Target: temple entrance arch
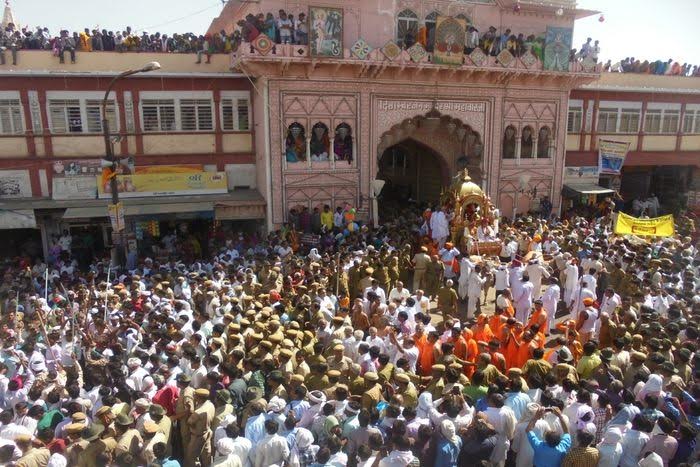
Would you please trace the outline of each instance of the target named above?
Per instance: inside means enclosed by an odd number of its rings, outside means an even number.
[[[382,202],[387,203],[404,204],[408,202],[420,205],[438,203],[442,188],[449,183],[449,170],[447,164],[442,155],[426,145],[411,138],[407,138],[385,149],[379,159],[377,178],[386,182],[382,191]]]
[[[459,119],[432,110],[425,114],[408,118],[393,126],[382,134],[377,149],[377,170],[375,178],[386,182],[380,196],[380,210],[385,212],[390,207],[408,206],[409,202],[418,206],[435,205],[439,201],[442,190],[449,185],[452,178],[458,171],[467,168],[475,183],[480,184],[482,179],[483,143],[481,135]]]

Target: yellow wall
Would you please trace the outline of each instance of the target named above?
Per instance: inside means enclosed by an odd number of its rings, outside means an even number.
[[[28,152],[26,144],[26,141],[24,137],[9,137],[5,138],[0,138],[0,158],[9,158],[24,157],[28,156]]]
[[[700,135],[688,135],[682,137],[680,149],[684,151],[700,151]]]
[[[104,140],[102,136],[79,136],[63,137],[53,135],[52,140],[53,154],[57,157],[91,156],[96,157],[103,157],[105,154]]]
[[[194,134],[180,135],[171,134],[169,135],[144,135],[143,139],[144,153],[148,155],[153,154],[184,154],[215,153],[215,136],[211,134],[192,135]]]
[[[252,135],[249,133],[236,133],[232,134],[223,134],[223,151],[227,153],[250,153],[253,147],[252,140]]]
[[[576,151],[579,149],[579,145],[581,136],[578,134],[567,134],[566,143],[566,150],[569,151]]]
[[[196,54],[129,53],[107,52],[93,52],[89,53],[77,52],[76,63],[72,65],[68,59],[65,64],[60,64],[58,57],[54,57],[51,52],[28,50],[21,50],[19,53],[17,66],[7,65],[3,66],[3,71],[14,71],[43,70],[53,72],[71,73],[118,72],[130,69],[139,69],[149,62],[156,61],[160,63],[161,70],[147,73],[154,76],[160,72],[174,73],[215,73],[230,72],[230,56],[226,54],[216,54],[212,56],[210,64],[196,64]]]
[[[645,135],[643,142],[642,149],[644,151],[668,151],[675,150],[676,140],[676,136],[672,135],[672,136]]]

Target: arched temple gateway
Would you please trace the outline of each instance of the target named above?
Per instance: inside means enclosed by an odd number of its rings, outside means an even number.
[[[267,190],[269,225],[284,223],[289,209],[296,207],[338,206],[346,202],[357,208],[359,217],[371,218],[373,179],[385,181],[380,203],[408,199],[421,203],[436,203],[455,175],[467,168],[472,179],[506,218],[538,205],[540,196],[549,195],[558,209],[563,180],[568,95],[571,88],[596,80],[600,67],[594,63],[568,61],[574,20],[595,13],[576,9],[574,0],[498,0],[446,1],[402,0],[398,2],[357,0],[320,6],[313,2],[291,4],[277,0],[246,2],[230,0],[208,31],[228,30],[261,13],[285,11],[297,18],[304,13],[308,36],[295,44],[278,43],[267,35],[247,36],[233,57],[231,67],[254,81],[257,94],[253,111],[256,128],[256,148],[265,179],[258,184]],[[498,38],[475,48],[463,42],[468,27],[476,27],[482,36],[493,26],[499,31],[511,30],[527,39],[519,49],[500,48]]]

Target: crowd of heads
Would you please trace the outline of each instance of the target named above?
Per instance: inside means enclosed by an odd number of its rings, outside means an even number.
[[[141,257],[124,269],[95,258],[85,268],[75,261],[67,232],[56,243],[61,249],[48,264],[19,256],[3,264],[0,366],[0,461],[29,465],[90,465],[96,459],[105,465],[210,465],[344,465],[556,465],[685,465],[698,459],[700,419],[700,260],[693,218],[680,216],[675,237],[643,239],[610,235],[610,211],[595,219],[503,219],[484,234],[501,243],[499,254],[478,258],[447,241],[449,210],[416,211],[404,206],[377,228],[363,224],[349,205],[333,211],[328,206],[307,216],[303,209],[280,230],[261,237],[221,229],[210,233],[186,256],[180,251],[195,233],[177,228],[162,238],[163,258]],[[302,233],[314,230],[318,221],[329,240],[325,243]]]
[[[14,50],[48,50],[57,52],[67,47],[72,48],[80,52],[105,51],[128,52],[196,53],[201,51],[208,54],[223,53],[229,53],[237,48],[240,42],[240,32],[235,32],[228,35],[224,30],[217,34],[198,35],[190,32],[186,33],[167,35],[159,32],[153,33],[132,31],[130,25],[121,31],[109,31],[105,29],[94,29],[86,28],[81,32],[65,30],[61,30],[58,35],[51,33],[48,28],[39,26],[33,30],[28,27],[20,29],[10,22],[0,33],[0,46]]]
[[[667,60],[641,60],[634,57],[625,57],[627,58],[613,64],[611,60],[607,61],[604,66],[604,71],[610,72],[631,73],[659,75],[666,75],[692,77],[700,77],[700,66],[687,63],[681,63],[670,58]]]

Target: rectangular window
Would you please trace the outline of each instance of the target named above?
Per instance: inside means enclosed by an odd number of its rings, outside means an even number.
[[[661,127],[662,111],[659,109],[652,109],[646,111],[644,127],[644,131],[647,133],[661,133]]]
[[[598,112],[598,118],[597,131],[600,133],[614,133],[617,131],[618,109],[604,108],[600,108]]]
[[[235,99],[226,98],[221,100],[222,129],[225,131],[250,131],[249,114],[249,101],[247,98]]]
[[[688,134],[696,134],[700,133],[700,110],[687,110],[684,117],[683,133]]]
[[[662,133],[677,133],[679,125],[679,110],[664,110],[663,114],[662,125]]]
[[[626,109],[622,108],[620,116],[619,133],[638,133],[639,129],[640,115],[640,111],[637,109]]]
[[[0,134],[8,135],[15,134],[20,134],[24,131],[22,110],[18,99],[4,99],[0,101]]]
[[[582,126],[582,117],[583,115],[581,107],[569,107],[568,113],[567,126],[567,133],[580,133]]]
[[[86,122],[89,133],[100,133],[103,131],[102,126],[102,100],[85,100],[86,118]],[[114,101],[108,101],[106,107],[106,118],[111,132],[118,132],[118,126],[115,109]]]
[[[92,100],[90,99],[83,100],[79,99],[50,99],[48,104],[51,132],[55,134],[78,133],[102,133],[102,101],[97,99]],[[106,115],[111,132],[117,132],[119,127],[115,107],[115,102],[112,100],[107,100]]]
[[[144,132],[159,132],[176,131],[175,108],[175,101],[172,99],[144,99],[142,102],[142,126]]]
[[[213,130],[212,106],[210,100],[204,99],[184,99],[180,101],[180,109],[181,131],[209,131]]]
[[[81,112],[80,99],[68,99],[64,100],[54,99],[49,99],[49,115],[51,123],[51,132],[55,134],[76,133],[83,133],[83,124]]]

